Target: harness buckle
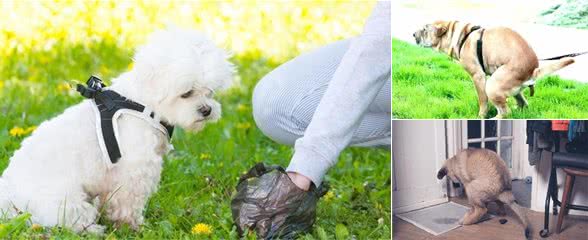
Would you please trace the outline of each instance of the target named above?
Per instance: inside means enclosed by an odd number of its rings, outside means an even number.
[[[77,84],[76,89],[83,97],[88,98],[95,98],[97,94],[98,93],[102,91],[102,88],[106,87],[106,86],[102,81],[101,79],[97,77],[92,75],[86,82],[87,87],[81,84]]]

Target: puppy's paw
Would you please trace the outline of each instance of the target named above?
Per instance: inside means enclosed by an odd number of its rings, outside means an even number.
[[[98,224],[92,224],[92,225],[85,227],[84,231],[88,233],[94,234],[102,236],[104,234],[106,227]]]
[[[119,228],[125,225],[127,226],[134,231],[139,231],[141,226],[143,223],[143,216],[136,218],[129,218],[122,220],[115,221],[114,227]]]
[[[140,224],[126,222],[121,221],[117,221],[116,223],[115,221],[114,227],[118,229],[124,226],[129,226],[127,227],[134,231],[139,231],[140,229]]]

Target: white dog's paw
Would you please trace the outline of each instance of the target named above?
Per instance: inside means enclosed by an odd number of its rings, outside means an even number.
[[[84,232],[90,233],[102,236],[104,234],[106,227],[98,224],[93,224],[89,226],[87,226],[84,228]]]

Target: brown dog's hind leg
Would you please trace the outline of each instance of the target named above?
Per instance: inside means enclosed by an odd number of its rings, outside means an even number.
[[[473,75],[472,76],[477,93],[478,97],[478,101],[479,109],[478,117],[484,119],[486,116],[488,111],[487,102],[488,104],[488,99],[485,88],[486,80],[486,78],[484,73],[477,73]]]
[[[475,206],[474,205],[473,210],[468,211],[464,216],[462,220],[460,221],[462,225],[469,225],[477,223],[486,213],[488,209],[482,206]]]
[[[486,205],[481,199],[485,199],[485,193],[480,191],[471,191],[473,192],[468,192],[468,196],[469,204],[471,205],[472,209],[469,210],[460,221],[460,224],[465,225],[469,225],[477,223],[484,215],[487,211]]]
[[[503,65],[497,70],[494,73],[487,81],[485,87],[487,96],[496,108],[498,113],[493,119],[502,119],[510,113],[509,109],[507,105],[507,100],[510,89],[506,89],[504,85],[510,82],[517,81],[513,80],[513,76],[509,76],[508,72]]]
[[[491,101],[496,108],[498,113],[497,114],[493,119],[502,119],[510,113],[510,111],[507,105],[507,98],[504,96],[496,95],[492,95],[490,98]]]
[[[520,92],[514,96],[517,102],[517,104],[519,107],[520,108],[524,108],[528,106],[528,104],[523,94],[521,93],[523,92]]]

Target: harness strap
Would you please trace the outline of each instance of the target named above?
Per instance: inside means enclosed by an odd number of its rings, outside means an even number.
[[[467,39],[471,33],[481,28],[481,27],[476,25],[471,28],[469,32],[468,31],[462,40],[459,44],[458,53],[458,57],[462,56],[461,55],[461,50]]]
[[[482,39],[483,37],[484,29],[482,29],[480,33],[480,36],[478,40],[477,41],[477,56],[479,63],[481,66],[485,74],[487,73],[486,71],[484,62],[483,57],[483,43]]]
[[[109,156],[112,163],[116,163],[121,156],[118,142],[115,135],[113,123],[113,117],[116,112],[121,109],[131,109],[139,112],[143,112],[144,106],[131,101],[111,90],[106,90],[98,93],[94,99],[100,113],[100,117],[102,136]]]
[[[139,112],[143,112],[146,107],[142,105],[124,97],[112,90],[103,90],[102,88],[106,86],[100,79],[92,75],[87,82],[87,87],[80,84],[77,85],[77,89],[84,97],[93,99],[100,113],[100,124],[105,147],[111,162],[116,163],[121,156],[120,150],[114,129],[114,121],[113,117],[117,111],[124,109],[130,109]],[[170,138],[172,137],[174,127],[162,121],[159,123],[164,126]],[[155,113],[150,112],[149,116],[154,119]]]

